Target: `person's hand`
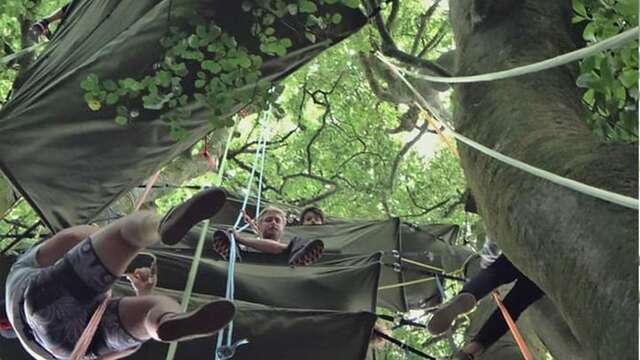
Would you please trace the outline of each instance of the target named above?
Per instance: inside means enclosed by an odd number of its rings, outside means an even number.
[[[247,224],[251,225],[250,226],[254,231],[257,235],[260,235],[260,232],[256,223],[246,212],[245,210],[242,210],[242,212],[244,216],[244,220]]]
[[[146,295],[150,294],[157,283],[157,265],[154,263],[151,267],[139,268],[135,269],[134,273],[130,273],[124,274],[130,282],[135,291],[138,296]]]

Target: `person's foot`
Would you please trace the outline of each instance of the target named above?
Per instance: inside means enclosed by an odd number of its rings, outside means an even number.
[[[171,313],[164,316],[160,321],[157,331],[158,340],[165,342],[183,341],[203,337],[211,336],[227,325],[235,317],[235,307],[233,303],[227,300],[220,300],[209,303],[191,312],[176,314]]]
[[[433,316],[427,325],[427,328],[430,333],[434,335],[440,334],[445,332],[450,328],[452,323],[458,316],[471,310],[476,304],[476,300],[474,296],[468,293],[461,293],[454,297],[453,299],[436,310]]]
[[[199,193],[167,213],[160,224],[159,231],[162,242],[169,245],[173,245],[179,242],[194,225],[201,221],[212,217],[221,209],[225,202],[226,198],[225,192],[221,189],[217,188],[213,188]]]
[[[306,241],[299,238],[294,238],[292,241],[288,264],[292,266],[297,266],[310,265],[318,261],[322,257],[324,250],[324,243],[320,240]]]

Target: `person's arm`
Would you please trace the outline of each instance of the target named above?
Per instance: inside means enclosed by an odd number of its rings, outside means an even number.
[[[100,227],[92,225],[81,225],[72,227],[62,230],[49,239],[45,241],[39,246],[36,258],[40,267],[46,267],[54,264],[57,260],[61,258],[73,247],[97,231]]]
[[[235,237],[238,243],[262,252],[266,253],[275,254],[279,254],[286,250],[288,245],[272,240],[259,238],[255,239],[247,238],[235,231]]]

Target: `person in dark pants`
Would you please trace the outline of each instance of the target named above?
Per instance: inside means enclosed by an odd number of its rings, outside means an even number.
[[[486,266],[483,270],[465,284],[460,293],[436,311],[427,326],[430,333],[439,334],[447,331],[458,316],[472,310],[478,301],[498,287],[515,281],[514,285],[504,299],[503,304],[515,322],[527,307],[544,296],[543,291],[515,267],[503,253],[495,257],[495,246],[488,238],[483,248],[484,252],[481,263]],[[471,360],[492,345],[507,332],[508,328],[507,324],[499,310],[496,309],[481,328],[476,336],[458,353],[453,355],[452,359],[459,360]],[[476,211],[475,202],[470,195],[467,200],[466,209]],[[487,255],[487,249],[494,249],[493,254],[490,250]]]

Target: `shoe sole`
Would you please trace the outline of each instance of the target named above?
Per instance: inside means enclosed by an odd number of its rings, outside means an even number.
[[[428,331],[433,335],[437,335],[445,332],[450,328],[452,323],[458,316],[471,310],[475,307],[476,302],[472,295],[468,294],[458,294],[452,301],[445,305],[440,309],[436,311],[427,326]]]
[[[163,322],[158,328],[157,333],[160,340],[164,342],[172,342],[189,340],[204,337],[212,336],[227,325],[235,317],[235,307],[231,301],[221,300],[207,304],[194,311]]]
[[[175,208],[173,212],[169,214],[166,222],[161,225],[161,236],[162,242],[168,245],[174,245],[180,241],[192,227],[201,221],[213,217],[222,208],[226,200],[226,195],[224,191],[220,189],[210,189],[195,195],[184,204]]]
[[[305,246],[305,248],[297,253],[289,263],[289,264],[293,266],[310,265],[318,261],[321,257],[323,253],[324,249],[323,243],[319,240],[314,240],[309,244]],[[309,263],[308,263],[304,260],[309,260]],[[311,259],[308,258],[310,255]]]

